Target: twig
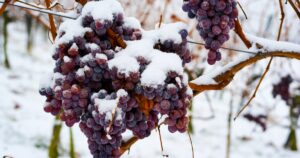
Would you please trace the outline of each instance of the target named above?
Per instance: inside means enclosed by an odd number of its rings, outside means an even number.
[[[7,31],[8,27],[9,20],[8,13],[6,12],[4,12],[3,17],[4,18],[3,21],[3,43],[4,59],[4,64],[6,68],[10,69],[11,67],[9,59],[7,47],[8,43],[8,29]]]
[[[251,97],[248,101],[246,105],[244,105],[234,118],[235,121],[243,111],[249,106],[251,102],[256,96],[256,94],[262,82],[266,75],[269,70],[271,64],[273,60],[273,57],[270,58],[272,59],[270,59],[268,64],[260,80],[259,81],[259,82],[256,87],[254,92]]]
[[[50,30],[50,28],[46,22],[42,19],[41,18],[41,17],[32,13],[31,11],[26,9],[21,9],[25,11],[23,12],[25,12],[32,17],[37,20],[37,22],[41,24],[48,30]]]
[[[292,0],[287,0],[290,4],[292,8],[293,8],[299,19],[300,19],[300,13],[298,9]]]
[[[187,130],[187,133],[189,138],[192,151],[192,158],[195,158],[194,149],[192,139],[190,134]]]
[[[251,48],[252,44],[247,38],[243,31],[243,30],[239,21],[237,20],[235,20],[235,30],[234,30],[239,36],[243,42],[246,46],[247,48]]]
[[[281,0],[279,0],[280,9],[281,13],[281,19],[279,20],[281,20],[278,33],[277,37],[277,41],[281,40],[280,39],[281,34],[282,30],[283,22],[284,22],[285,14],[283,9],[283,5]]]
[[[0,9],[0,14],[1,16],[4,12],[6,8],[9,4],[11,0],[5,0],[3,3],[2,7]]]
[[[246,19],[248,19],[247,15],[243,8],[239,2],[237,2],[243,13]]]
[[[49,14],[66,18],[72,19],[76,19],[76,17],[73,17],[69,16],[59,13],[48,10],[39,9],[25,6],[23,6],[16,4],[9,4],[11,5],[22,8],[27,9],[44,13]],[[121,48],[126,48],[126,43],[115,33],[110,29],[108,31],[108,35],[116,39],[116,40],[118,44]],[[251,45],[250,41],[247,40],[245,35],[243,35],[242,31],[241,27],[238,21],[237,20],[236,28],[235,28],[237,33],[238,32],[240,37],[244,37],[242,39],[249,49],[251,46]],[[251,54],[256,54],[256,52],[254,52],[243,50],[233,48],[221,47],[222,49],[231,50],[233,51],[246,53]],[[205,44],[199,42],[189,41],[188,42],[192,44],[205,45]],[[250,45],[249,47],[247,46]],[[1,4],[1,0],[0,2]]]
[[[15,0],[15,1],[29,6],[32,7],[39,9],[48,9],[46,8],[35,5],[25,2],[19,0]]]
[[[163,20],[163,15],[161,13],[160,18],[158,28],[160,28]]]
[[[236,119],[242,112],[244,110],[249,106],[251,102],[256,96],[258,90],[262,82],[269,70],[272,62],[273,60],[273,56],[272,56],[269,61],[267,66],[261,78],[260,78],[259,82],[256,87],[254,92],[250,99],[248,101],[246,105],[244,105],[235,117],[234,120],[236,120]],[[277,37],[277,41],[279,41],[281,34],[281,32],[284,20],[285,15],[284,12],[283,7],[282,0],[278,0],[279,2],[281,14],[281,20],[278,33]]]
[[[52,37],[53,41],[55,39],[57,35],[56,30],[57,30],[55,25],[54,18],[52,14],[48,14],[50,26],[50,30]],[[50,8],[50,4],[51,4],[50,0],[45,0],[46,7],[49,8]]]
[[[227,122],[227,135],[226,150],[226,158],[230,158],[231,144],[231,135],[232,121],[232,117],[233,101],[233,96],[230,101],[229,110]]]
[[[49,10],[41,9],[36,8],[24,5],[21,5],[16,3],[12,4],[8,3],[8,5],[21,8],[28,9],[33,11],[37,11],[43,13],[50,14],[56,16],[62,17],[75,20],[76,18],[77,17],[73,17],[66,15],[66,14],[53,11]],[[5,3],[4,1],[0,1],[0,3]]]
[[[160,126],[156,127],[158,128],[159,137],[160,141],[161,151],[163,152],[164,151],[162,139],[160,128]]]
[[[115,107],[112,112],[112,119],[109,124],[108,129],[106,132],[109,132],[113,126],[113,124],[115,120],[116,111],[117,107]]]

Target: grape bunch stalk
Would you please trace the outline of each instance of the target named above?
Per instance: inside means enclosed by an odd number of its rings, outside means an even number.
[[[233,0],[184,0],[184,3],[182,7],[183,11],[187,12],[189,18],[193,19],[194,17],[198,23],[196,28],[199,32],[200,35],[205,42],[205,48],[209,50],[208,55],[207,62],[211,65],[215,64],[216,62],[221,60],[221,54],[219,50],[224,43],[229,40],[230,36],[229,35],[230,30],[234,28],[235,24],[234,20],[238,17],[237,1]]]
[[[131,131],[132,135],[140,139],[148,137],[153,129],[161,122],[168,126],[169,132],[186,132],[188,123],[187,110],[189,106],[192,94],[187,84],[188,79],[183,70],[184,65],[192,60],[187,41],[187,32],[183,23],[165,24],[158,29],[147,31],[142,30],[140,24],[135,18],[125,17],[121,4],[115,0],[89,1],[82,9],[81,15],[75,20],[67,20],[59,27],[58,36],[54,43],[55,50],[53,56],[55,63],[54,72],[40,88],[41,95],[46,96],[45,111],[59,117],[66,125],[70,127],[77,123],[88,140],[88,146],[94,158],[119,158],[122,154],[121,146],[124,139],[124,131]]]

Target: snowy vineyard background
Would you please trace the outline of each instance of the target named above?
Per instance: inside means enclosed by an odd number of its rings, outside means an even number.
[[[226,1],[233,4],[238,11],[238,18],[233,10],[224,10],[232,15],[229,20],[222,17],[221,21],[232,20],[228,31],[213,26],[209,35],[202,29],[211,25],[203,18],[208,12],[200,12],[210,5],[224,1],[204,0],[118,0],[105,0],[101,2],[88,2],[84,0],[44,0],[8,0],[0,2],[0,58],[1,62],[0,69],[0,156],[17,158],[22,157],[48,157],[52,158],[65,157],[77,158],[100,157],[110,157],[102,154],[102,148],[106,148],[105,152],[110,152],[111,156],[132,158],[161,157],[179,158],[192,157],[198,158],[217,157],[235,158],[246,157],[299,158],[300,154],[298,150],[299,145],[300,83],[299,63],[300,55],[300,4],[298,0],[262,0]],[[66,102],[61,109],[55,109],[52,92],[47,91],[48,78],[56,80],[52,84],[59,88],[63,84],[71,90],[62,93],[64,99],[78,100],[79,108],[87,110],[75,116],[69,114]],[[160,90],[157,86],[150,87],[158,83],[167,84],[164,92],[173,94],[160,99],[151,92]],[[81,46],[90,48],[83,52],[80,44],[83,38],[78,38],[69,46],[64,44],[83,34],[86,40],[99,45],[92,44]],[[69,87],[65,82],[75,80],[62,77],[75,69],[76,69],[76,83]],[[89,132],[93,128],[94,132],[103,127],[102,133],[111,133],[104,138],[95,139]],[[93,71],[109,71],[108,75],[103,72],[103,77],[95,76],[89,77],[87,67],[92,67]],[[138,113],[146,123],[133,121],[128,121],[129,113]],[[221,32],[231,35],[218,38],[222,45],[208,40]],[[80,26],[81,21],[98,35],[101,41],[95,41],[93,31],[88,37],[89,30]],[[116,149],[107,149],[107,143],[114,144],[119,141],[121,147]],[[81,54],[79,68],[73,65],[72,60]],[[106,123],[90,121],[104,114]],[[126,113],[126,128],[120,122]],[[103,86],[98,84],[109,84],[105,79],[112,82],[112,87]],[[101,67],[95,67],[91,61],[94,57],[96,63]],[[199,8],[193,8],[193,4],[200,3]],[[219,23],[220,19],[214,19],[211,23]],[[50,75],[54,71],[64,75]],[[88,95],[91,91],[97,91],[96,95]],[[114,22],[106,21],[100,20],[112,18]],[[100,19],[99,23],[93,21],[96,17]],[[104,38],[109,43],[101,42]],[[95,22],[94,28],[89,24]],[[96,52],[101,50],[105,55]],[[174,101],[176,110],[172,108]],[[183,112],[175,114],[175,110]],[[91,21],[87,15],[92,15]],[[87,99],[91,100],[88,106]]]

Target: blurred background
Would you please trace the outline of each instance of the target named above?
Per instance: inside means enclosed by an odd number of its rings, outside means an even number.
[[[238,73],[230,85],[221,91],[207,91],[194,97],[190,113],[191,119],[190,128],[196,158],[242,158],[299,158],[300,154],[298,150],[300,142],[300,127],[298,119],[299,115],[293,116],[290,112],[300,113],[299,99],[300,93],[300,62],[292,59],[275,58],[255,98],[241,116],[234,121],[233,118],[241,107],[246,104],[253,92],[268,63],[268,59],[260,61],[244,69]],[[12,6],[8,6],[0,18],[0,156],[10,156],[16,158],[47,158],[51,142],[56,136],[54,132],[60,123],[52,116],[43,111],[44,98],[38,92],[40,80],[54,68],[54,62],[51,57],[52,53],[52,41],[49,29],[48,15]],[[125,9],[126,15],[138,18],[145,30],[154,29],[162,14],[163,23],[168,23],[181,21],[188,24],[190,41],[203,42],[200,38],[196,29],[196,21],[188,18],[181,8],[183,0],[119,0]],[[239,8],[239,18],[245,32],[268,39],[276,40],[280,23],[281,14],[278,0],[244,0],[239,2],[245,13]],[[153,158],[159,157],[184,158],[193,157],[188,134],[170,134],[166,127],[161,127],[164,152],[161,151],[158,132],[154,130],[150,137],[139,141],[131,147],[130,152],[124,154],[123,158]],[[223,60],[212,66],[206,63],[207,50],[201,45],[190,44],[193,54],[193,61],[186,67],[186,71],[192,79],[239,59],[244,55],[243,52],[222,50]],[[57,140],[59,156],[67,158],[71,149],[70,140],[74,141],[75,154],[77,158],[89,158],[90,156],[85,137],[76,124],[72,129],[73,139],[70,139],[70,129],[63,124]],[[283,5],[285,16],[280,40],[300,44],[300,21],[297,15],[289,3]],[[294,80],[291,86],[291,93],[294,98],[298,99],[297,106],[288,105],[279,97],[273,98],[272,93],[273,85],[279,82],[280,78],[290,74]],[[72,16],[78,8],[78,3],[72,0],[56,0],[52,2],[52,10],[59,12],[65,12]],[[226,42],[225,47],[247,50],[237,35],[232,31],[230,41]],[[44,0],[24,0],[17,3],[23,2],[44,8]],[[65,19],[56,17],[57,27]],[[299,12],[300,8],[299,0],[294,2]]]

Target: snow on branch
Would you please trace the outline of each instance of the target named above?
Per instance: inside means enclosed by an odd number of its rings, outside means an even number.
[[[300,45],[295,44],[287,42],[281,42],[261,38],[248,34],[244,33],[240,24],[239,21],[236,21],[236,26],[235,31],[247,47],[252,51],[256,51],[258,54],[244,56],[244,57],[232,62],[231,63],[208,74],[206,74],[190,82],[189,85],[193,90],[200,92],[207,90],[220,90],[227,86],[234,78],[235,74],[247,66],[257,62],[258,61],[270,57],[280,57],[291,58],[300,60]]]

